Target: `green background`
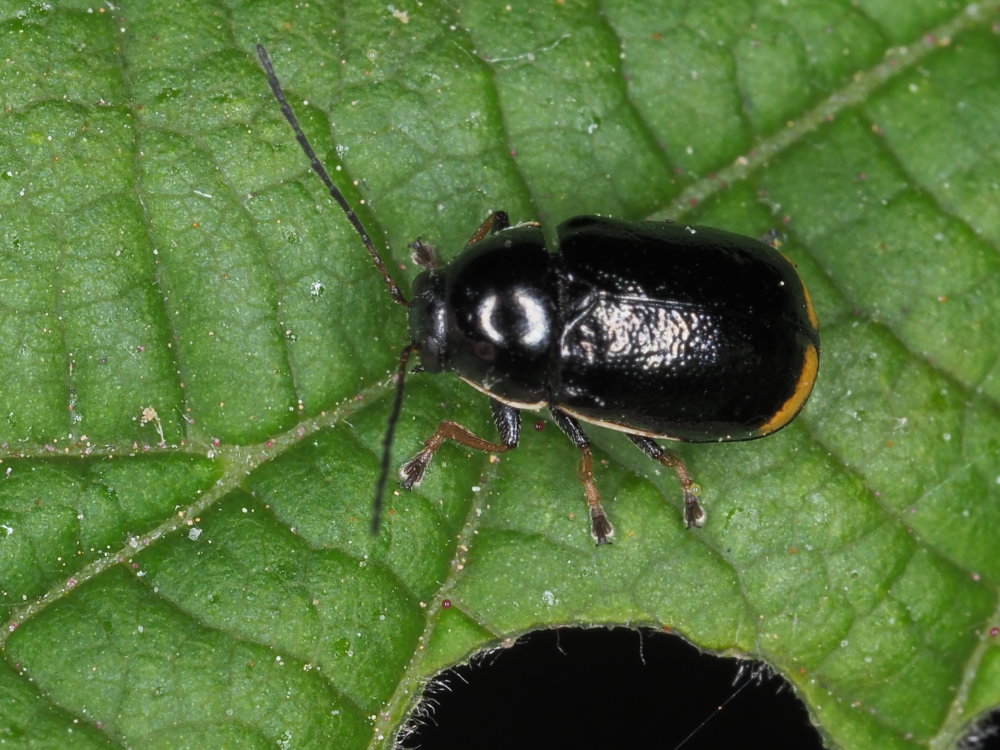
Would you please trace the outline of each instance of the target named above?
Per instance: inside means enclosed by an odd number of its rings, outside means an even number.
[[[0,741],[16,746],[133,747],[384,747],[434,672],[531,629],[573,623],[666,626],[704,649],[764,659],[793,683],[831,748],[948,748],[976,715],[1000,703],[998,342],[1000,338],[1000,20],[993,6],[947,2],[458,2],[386,3],[198,2],[4,2],[0,7],[0,599],[4,612],[0,693]],[[447,445],[417,492],[392,495],[381,535],[368,535],[372,489],[392,391],[389,375],[408,330],[348,224],[312,174],[273,101],[252,49],[264,42],[308,133],[407,288],[414,274],[405,245],[419,235],[450,259],[491,209],[553,228],[566,217],[589,212],[710,224],[757,237],[778,227],[821,316],[822,362],[816,391],[795,424],[762,442],[681,447],[709,515],[703,530],[684,530],[676,482],[617,435],[594,428],[598,483],[617,533],[614,546],[594,548],[575,471],[579,452],[550,425],[497,462]],[[445,416],[492,436],[486,399],[451,376],[410,378],[393,462],[408,456]]]

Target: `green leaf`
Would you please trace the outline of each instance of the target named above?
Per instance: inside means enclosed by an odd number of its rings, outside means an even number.
[[[0,11],[0,547],[0,602],[5,612],[0,727],[8,745],[94,747],[386,747],[434,672],[531,629],[573,623],[667,626],[704,649],[764,659],[791,681],[832,748],[948,748],[979,714],[999,705],[1000,455],[996,342],[1000,340],[999,19],[993,6],[947,2],[662,2],[440,3],[421,4],[248,2],[11,3]],[[496,461],[446,444],[418,492],[392,494],[381,535],[369,535],[371,494],[392,394],[389,375],[408,332],[351,228],[313,175],[275,105],[253,51],[265,43],[305,129],[406,287],[414,275],[405,245],[419,235],[451,259],[492,208],[553,227],[575,213],[672,218],[758,235],[778,226],[821,314],[823,347],[819,384],[801,416],[779,435],[750,443],[681,447],[710,515],[703,530],[684,530],[677,484],[616,435],[594,428],[598,483],[618,532],[614,546],[593,548],[575,468],[579,453],[551,426],[524,434],[521,449]],[[393,463],[416,449],[444,417],[492,435],[484,397],[451,376],[411,376]]]

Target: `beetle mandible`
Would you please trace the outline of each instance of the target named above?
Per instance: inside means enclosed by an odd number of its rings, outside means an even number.
[[[442,421],[421,450],[400,468],[402,486],[408,490],[420,482],[435,452],[447,439],[479,451],[501,454],[519,445],[521,410],[547,408],[554,422],[581,451],[578,474],[588,504],[592,536],[598,544],[609,542],[614,532],[601,504],[593,474],[590,442],[580,423],[587,422],[620,431],[651,458],[675,472],[683,492],[685,525],[701,526],[706,518],[693,481],[682,460],[655,439],[695,442],[744,441],[766,436],[784,427],[798,414],[811,392],[819,367],[818,323],[807,291],[791,262],[765,242],[718,229],[667,222],[624,222],[596,216],[576,216],[557,227],[558,249],[550,253],[537,222],[511,226],[506,212],[493,211],[454,260],[440,267],[429,245],[413,242],[414,260],[425,269],[415,278],[412,301],[406,298],[391,276],[364,227],[315,154],[284,95],[264,47],[256,48],[274,96],[313,168],[360,237],[395,302],[409,308],[410,342],[400,354],[392,413],[384,440],[381,471],[376,487],[373,530],[378,529],[394,429],[401,408],[404,376],[411,353],[418,352],[424,372],[452,372],[488,397],[500,441],[485,440],[453,421]]]

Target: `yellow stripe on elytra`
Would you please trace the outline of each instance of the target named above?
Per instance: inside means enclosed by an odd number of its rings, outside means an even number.
[[[800,375],[792,394],[773,415],[770,419],[759,428],[759,435],[763,436],[773,432],[787,424],[799,411],[810,394],[816,379],[818,368],[818,351],[814,344],[809,344],[805,351]]]

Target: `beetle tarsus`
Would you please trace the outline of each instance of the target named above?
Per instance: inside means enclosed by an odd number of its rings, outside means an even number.
[[[427,269],[439,268],[440,265],[435,248],[418,237],[417,239],[410,243],[409,247],[411,251],[411,260],[422,268]]]
[[[705,511],[690,489],[684,489],[684,515],[685,523],[687,528],[702,527],[705,521],[706,515]]]
[[[597,545],[610,544],[614,533],[614,528],[606,516],[603,510],[599,507],[591,507],[591,517],[592,535]]]
[[[408,461],[402,465],[399,472],[401,481],[401,486],[407,490],[411,490],[414,486],[419,485],[428,466],[433,456],[433,451],[425,448]]]

